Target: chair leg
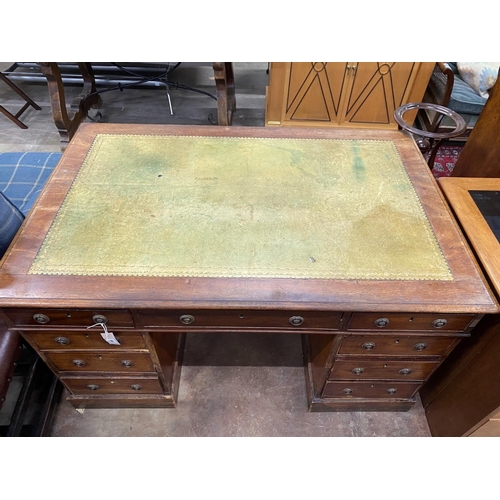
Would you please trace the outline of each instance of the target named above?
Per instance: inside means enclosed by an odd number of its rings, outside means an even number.
[[[36,428],[33,433],[32,437],[45,437],[49,436],[50,428],[51,423],[55,409],[60,400],[61,395],[63,391],[63,384],[52,374],[52,382],[47,397],[46,402],[42,411],[40,420]]]
[[[218,114],[218,124],[221,126],[231,126],[233,114],[236,108],[235,90],[234,83],[234,77],[232,67],[232,63],[214,62],[212,64],[214,72],[216,87]]]
[[[37,373],[39,370],[39,365],[43,363],[40,358],[36,356],[30,367],[18,398],[15,407],[6,436],[9,437],[19,437],[23,426],[29,403],[34,386],[34,383],[37,377]]]
[[[11,113],[4,107],[0,105],[0,112],[4,114],[8,118],[21,128],[26,129],[28,128],[25,124],[18,119],[22,115],[26,109],[30,106],[37,110],[41,110],[41,107],[26,94],[16,85],[12,82],[4,75],[0,71],[0,79],[5,83],[21,97],[27,102],[15,115]]]

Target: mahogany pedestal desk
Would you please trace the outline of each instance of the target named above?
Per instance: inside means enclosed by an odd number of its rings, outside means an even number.
[[[18,330],[65,385],[68,399],[75,407],[172,407],[176,406],[186,332],[286,333],[302,335],[309,410],[365,410],[404,411],[410,409],[420,388],[463,337],[467,337],[483,315],[499,309],[425,162],[411,138],[399,131],[157,126],[153,125],[82,124],[0,265],[0,308],[9,329]]]

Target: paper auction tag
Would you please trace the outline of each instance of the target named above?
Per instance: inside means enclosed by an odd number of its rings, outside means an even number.
[[[88,329],[92,328],[96,326],[100,326],[103,328],[103,332],[99,332],[102,337],[108,344],[113,345],[121,345],[121,344],[117,339],[112,332],[108,331],[107,327],[105,323],[98,323],[86,328]]]
[[[102,337],[108,344],[113,345],[121,345],[112,332],[107,331],[107,329],[104,330],[106,331],[100,333]]]

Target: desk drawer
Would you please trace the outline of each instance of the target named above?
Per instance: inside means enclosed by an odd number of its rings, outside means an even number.
[[[376,399],[399,398],[407,399],[412,397],[420,387],[419,383],[382,382],[357,382],[348,381],[344,382],[327,382],[323,396],[325,398],[342,398],[346,399],[359,398],[372,398]]]
[[[106,342],[99,333],[95,332],[65,331],[58,330],[54,331],[34,332],[23,332],[24,336],[30,339],[42,350],[53,349],[53,350],[96,349],[119,349],[147,349],[144,340],[140,333],[130,332],[121,332],[115,336],[121,345],[111,345]]]
[[[106,372],[110,371],[115,372],[154,372],[154,366],[149,354],[145,353],[118,352],[80,351],[56,352],[46,350],[45,354],[54,364],[57,369],[62,372],[75,372],[79,371],[84,372],[93,371]]]
[[[134,327],[134,322],[129,310],[110,310],[106,309],[86,310],[54,309],[44,309],[6,308],[2,309],[16,326],[23,326],[48,328],[61,326],[86,328],[104,320],[109,329],[120,327]]]
[[[354,313],[352,316],[347,328],[349,330],[372,330],[409,331],[413,330],[430,331],[464,331],[475,317],[475,315],[471,315],[429,314],[393,313]]]
[[[358,379],[362,380],[377,379],[407,380],[424,381],[436,369],[439,364],[438,362],[422,361],[399,361],[355,359],[353,358],[348,360],[337,360],[334,364],[329,377],[330,380],[347,380]]]
[[[373,335],[354,335],[344,336],[337,354],[367,355],[419,356],[443,355],[451,349],[460,339],[460,337],[438,337],[419,335]]]
[[[217,328],[275,328],[282,329],[286,328],[301,329],[323,329],[338,330],[342,312],[314,311],[273,311],[251,310],[187,310],[170,310],[166,311],[156,310],[141,310],[139,313],[146,328],[163,327],[173,327],[194,328],[198,327]]]
[[[158,378],[139,378],[135,377],[123,378],[90,378],[61,378],[63,382],[73,394],[84,395],[115,394],[162,394],[163,391]]]

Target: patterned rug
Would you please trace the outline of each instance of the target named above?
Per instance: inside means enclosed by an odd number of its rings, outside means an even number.
[[[460,145],[448,146],[441,146],[438,151],[435,160],[433,171],[435,178],[446,177],[450,175],[461,152],[464,147]]]

